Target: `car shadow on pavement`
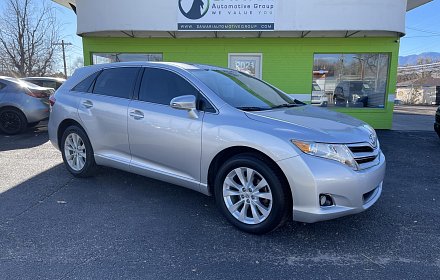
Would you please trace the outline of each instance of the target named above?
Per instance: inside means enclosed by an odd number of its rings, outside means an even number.
[[[434,134],[379,132],[388,161],[388,172],[382,197],[375,206],[363,213],[330,221],[313,224],[290,222],[284,227],[263,236],[250,235],[236,230],[219,213],[212,198],[184,188],[110,168],[100,168],[96,176],[85,179],[73,178],[62,165],[57,165],[0,194],[0,274],[7,279],[48,278],[142,279],[186,279],[195,278],[208,279],[229,278],[246,279],[255,278],[286,279],[286,275],[298,275],[303,279],[312,279],[336,270],[347,279],[358,277],[371,279],[387,273],[400,278],[423,277],[427,279],[439,268],[435,265],[440,259],[433,244],[439,244],[438,229],[439,207],[433,199],[440,194],[439,174],[429,172],[428,164],[440,164],[440,144]],[[401,146],[409,150],[419,147],[416,154],[401,154]],[[417,159],[424,159],[428,155],[434,156],[430,162],[419,163]],[[417,137],[425,139],[423,148],[416,143]],[[270,277],[262,275],[263,271],[270,272]]]
[[[47,126],[43,125],[38,126],[33,128],[29,128],[24,132],[20,134],[16,135],[7,135],[0,133],[0,152],[3,151],[25,149],[31,148],[41,145],[49,140],[47,130]]]

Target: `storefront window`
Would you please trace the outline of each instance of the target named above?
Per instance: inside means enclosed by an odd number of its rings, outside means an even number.
[[[312,94],[312,104],[322,106],[329,106],[361,108],[384,108],[386,95],[389,64],[389,55],[381,53],[370,53],[366,54],[315,54],[314,59],[313,75]]]
[[[93,61],[93,64],[111,63],[116,62],[142,61],[162,61],[163,59],[163,55],[161,54],[156,54],[134,53],[93,53],[92,57]]]

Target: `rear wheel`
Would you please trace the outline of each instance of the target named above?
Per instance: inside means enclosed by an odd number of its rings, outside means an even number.
[[[96,166],[94,158],[93,150],[90,142],[86,134],[83,129],[77,126],[69,126],[64,132],[62,138],[62,144],[61,148],[63,160],[65,165],[71,174],[77,177],[88,177],[92,176],[95,170]]]
[[[271,231],[284,224],[289,215],[289,197],[290,193],[277,172],[271,165],[267,164],[259,158],[252,155],[239,155],[228,160],[220,169],[215,181],[215,196],[216,202],[220,210],[227,219],[235,226],[241,230],[251,233],[258,234],[263,234]]]
[[[13,108],[3,108],[5,109],[0,109],[0,131],[6,134],[11,135],[19,134],[25,130],[27,126],[27,121],[25,116],[20,110]]]

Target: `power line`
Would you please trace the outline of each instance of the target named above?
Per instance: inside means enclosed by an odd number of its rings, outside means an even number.
[[[406,26],[406,28],[412,30],[426,33],[436,35],[440,35],[440,33],[433,31],[424,29],[420,29]]]

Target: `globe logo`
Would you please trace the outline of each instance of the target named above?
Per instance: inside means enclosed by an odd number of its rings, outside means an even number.
[[[179,9],[180,11],[186,18],[194,20],[199,19],[206,15],[209,9],[209,4],[210,0],[179,0]]]

